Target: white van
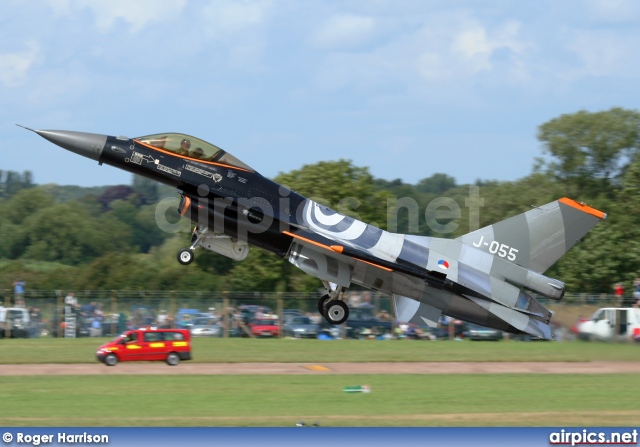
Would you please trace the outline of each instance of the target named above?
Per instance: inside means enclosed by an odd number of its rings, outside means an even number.
[[[0,338],[5,338],[7,335],[7,330],[10,330],[11,338],[27,338],[29,334],[30,322],[29,312],[24,308],[5,308],[0,305]]]
[[[640,341],[640,308],[602,308],[597,310],[590,319],[579,324],[578,329],[578,338],[585,340],[590,340],[594,339],[607,341],[616,340],[633,340]]]

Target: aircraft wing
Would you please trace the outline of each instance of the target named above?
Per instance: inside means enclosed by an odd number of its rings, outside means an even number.
[[[423,296],[428,284],[432,279],[427,277],[430,272],[402,265],[376,257],[367,252],[344,245],[338,245],[333,241],[314,233],[297,231],[284,233],[293,238],[288,255],[288,260],[309,275],[331,282],[343,287],[348,287],[352,282],[391,295],[395,293],[401,293],[410,296]]]
[[[369,250],[354,248],[344,241],[337,241],[318,234],[299,230],[294,232],[283,232],[293,238],[292,245],[289,251],[288,260],[299,268],[312,276],[335,283],[344,287],[348,287],[353,282],[391,295],[399,291],[408,295],[421,296],[427,284],[436,287],[442,286],[443,278],[439,273],[378,257]]]
[[[464,290],[460,290],[460,295],[486,310],[490,314],[500,320],[505,321],[519,331],[541,338],[552,339],[551,329],[549,325],[552,313],[538,302],[534,297],[524,290],[496,277],[489,276],[487,281],[471,282],[464,286]],[[506,303],[516,303],[510,306]]]

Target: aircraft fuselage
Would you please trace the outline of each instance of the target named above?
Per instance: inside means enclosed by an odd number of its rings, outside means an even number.
[[[219,163],[189,158],[151,147],[132,139],[125,140],[117,137],[108,137],[99,162],[107,164],[176,188],[183,196],[179,211],[184,216],[218,234],[225,234],[235,238],[242,238],[251,244],[275,253],[282,257],[286,254],[291,240],[283,231],[289,231],[295,222],[295,212],[306,199],[254,171]],[[185,209],[186,201],[190,202]]]
[[[392,295],[397,318],[402,321],[436,326],[442,314],[513,333],[523,333],[551,339],[550,314],[528,291],[556,300],[564,296],[564,283],[541,274],[607,214],[570,199],[563,198],[453,240],[391,233],[337,212],[264,177],[229,153],[203,140],[181,134],[158,134],[134,139],[68,131],[35,131],[41,136],[66,149],[89,158],[174,187],[181,193],[179,213],[197,224],[192,239],[192,247],[178,252],[178,261],[186,265],[193,260],[193,249],[201,246],[237,260],[245,260],[250,244],[272,252],[324,282],[328,294],[319,301],[318,310],[330,323],[341,324],[349,315],[341,291],[353,283]]]

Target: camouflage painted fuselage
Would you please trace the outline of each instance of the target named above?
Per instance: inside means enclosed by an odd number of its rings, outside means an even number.
[[[557,301],[564,295],[564,283],[542,274],[606,215],[583,204],[563,198],[453,240],[391,233],[339,213],[302,196],[266,178],[218,147],[184,134],[161,134],[133,139],[66,131],[34,131],[48,140],[81,155],[175,187],[182,196],[178,212],[197,224],[200,245],[239,260],[246,258],[249,245],[257,246],[285,258],[308,274],[341,287],[355,284],[392,295],[398,321],[435,326],[443,314],[487,327],[549,339],[552,335],[549,324],[551,313],[536,300],[529,291]],[[199,141],[199,152],[181,152],[176,142]]]

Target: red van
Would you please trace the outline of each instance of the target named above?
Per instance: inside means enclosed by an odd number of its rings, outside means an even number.
[[[97,360],[109,366],[114,366],[120,361],[165,361],[172,366],[176,365],[182,360],[191,360],[191,343],[189,330],[179,329],[157,329],[151,328],[127,331],[112,341],[101,346],[96,352]]]

